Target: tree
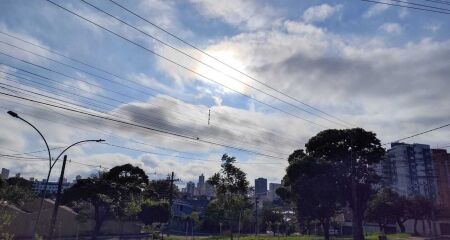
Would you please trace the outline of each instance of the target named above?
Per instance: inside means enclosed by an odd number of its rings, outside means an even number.
[[[422,220],[422,224],[423,223],[425,219],[430,217],[432,206],[433,208],[433,203],[428,199],[422,196],[416,196],[414,197],[409,199],[409,203],[407,206],[407,211],[411,218],[414,219],[414,233],[415,235],[419,235],[417,228],[417,224],[418,220]]]
[[[114,186],[112,186],[110,182],[108,182],[101,178],[92,178],[88,179],[83,179],[79,180],[70,188],[65,191],[62,198],[62,202],[70,205],[75,202],[78,203],[81,201],[89,203],[94,207],[94,218],[95,224],[94,229],[92,235],[92,239],[96,239],[99,233],[103,223],[106,219],[106,218],[110,216],[114,210],[119,208],[120,194],[121,196],[119,189]]]
[[[171,193],[170,194],[171,185],[170,181],[166,179],[157,179],[159,180],[154,180],[150,181],[146,190],[145,191],[145,197],[153,199],[168,199]],[[178,187],[174,184],[172,194],[173,198],[175,198],[179,195],[179,191]]]
[[[396,201],[397,201],[396,197],[393,193],[389,188],[381,188],[377,193],[374,198],[369,201],[367,210],[366,211],[366,220],[371,221],[378,223],[381,232],[385,235],[386,233],[385,229],[387,224],[395,221],[394,210],[396,206]]]
[[[140,197],[142,193],[147,186],[148,182],[148,178],[143,170],[130,164],[115,167],[98,177],[78,180],[73,186],[65,191],[62,198],[63,202],[70,205],[78,204],[81,207],[83,202],[91,204],[94,209],[94,215],[95,225],[91,238],[96,239],[105,220],[109,217],[117,218],[130,215],[130,205],[135,199]]]
[[[278,207],[275,207],[271,204],[267,204],[265,203],[262,209],[261,215],[263,226],[262,226],[266,231],[270,229],[271,230],[273,231],[273,234],[278,233],[278,228],[279,224],[283,222],[283,218],[282,209]]]
[[[282,199],[286,201],[294,204],[297,214],[297,218],[299,222],[305,222],[307,226],[311,221],[318,220],[322,226],[325,239],[329,239],[330,218],[335,215],[336,211],[340,207],[339,188],[337,179],[332,165],[325,161],[311,157],[296,150],[289,158],[295,155],[299,157],[294,160],[289,161],[290,164],[286,170],[286,175],[283,180],[283,188],[276,191]]]
[[[249,183],[246,177],[246,173],[234,165],[236,159],[225,154],[222,157],[221,170],[208,179],[208,183],[212,185],[215,189],[217,196],[215,203],[211,203],[217,205],[219,209],[224,209],[220,211],[218,216],[223,220],[229,223],[229,227],[231,234],[231,238],[233,238],[233,227],[237,221],[240,215],[244,210],[249,208],[250,206],[247,195],[249,190]]]
[[[14,204],[18,206],[22,205],[26,202],[31,200],[35,198],[36,194],[32,190],[32,182],[22,178],[18,178],[14,177],[15,178],[10,178],[6,180],[0,179],[0,201],[6,201]]]
[[[352,219],[353,239],[358,240],[364,239],[363,229],[362,225],[365,211],[372,192],[372,185],[379,180],[372,166],[378,162],[385,152],[375,134],[359,128],[339,130],[333,129],[322,131],[310,139],[306,145],[306,155],[331,163],[340,183],[342,187],[341,191],[343,199],[345,199],[352,211]]]
[[[166,222],[169,220],[170,216],[170,207],[168,202],[164,201],[158,201],[146,200],[142,203],[141,208],[141,210],[138,216],[139,219],[146,225],[150,225],[156,222],[160,222],[161,223]]]

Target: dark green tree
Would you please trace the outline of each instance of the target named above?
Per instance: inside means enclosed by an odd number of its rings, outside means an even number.
[[[236,159],[225,154],[221,158],[221,170],[208,179],[208,183],[214,187],[218,198],[210,204],[216,204],[219,209],[223,209],[223,211],[218,212],[220,220],[227,223],[231,234],[231,238],[233,238],[233,232],[240,217],[245,210],[250,208],[251,206],[248,200],[249,183],[246,177],[246,173],[234,165]]]
[[[322,227],[325,239],[329,239],[330,220],[341,206],[341,202],[339,190],[338,180],[336,176],[332,165],[325,161],[302,154],[302,156],[291,162],[286,170],[286,175],[283,180],[283,187],[276,191],[283,200],[294,204],[297,214],[298,221],[306,223],[306,225],[313,221],[319,221]],[[300,151],[296,151],[291,155],[296,155]]]
[[[366,219],[369,221],[378,223],[381,232],[385,235],[386,233],[386,229],[387,224],[392,223],[396,221],[396,217],[394,213],[396,205],[396,201],[398,201],[398,197],[391,189],[387,188],[381,188],[376,194],[369,202],[368,207],[366,211]]]
[[[168,202],[164,201],[158,201],[146,200],[142,203],[141,208],[141,210],[138,216],[139,219],[146,225],[150,225],[156,222],[158,222],[162,223],[167,222],[170,218],[170,207]]]
[[[6,201],[14,204],[18,206],[22,205],[26,202],[36,198],[36,194],[32,190],[32,182],[22,178],[13,177],[6,180],[0,178],[0,201]]]
[[[146,198],[157,199],[168,199],[171,193],[170,192],[171,184],[169,180],[165,179],[157,179],[159,180],[154,180],[150,181],[146,190],[145,191],[145,196]],[[180,192],[177,186],[174,183],[172,194],[173,198],[175,198],[179,196]]]
[[[323,131],[310,139],[306,145],[306,154],[311,157],[325,161],[331,164],[338,179],[343,199],[345,199],[352,211],[353,235],[353,240],[360,240],[364,239],[363,228],[362,226],[364,217],[364,213],[372,193],[372,185],[379,180],[373,168],[374,164],[379,162],[385,151],[375,133],[369,132],[359,128],[339,130],[333,129]]]
[[[417,228],[417,222],[421,219],[423,224],[425,219],[430,218],[432,207],[433,209],[433,204],[430,200],[425,197],[421,196],[416,196],[409,199],[409,204],[406,205],[407,209],[407,212],[411,218],[412,219],[414,219],[414,233],[415,235],[419,235]]]
[[[130,164],[115,167],[98,177],[79,180],[70,188],[65,191],[62,198],[63,202],[69,205],[87,206],[83,202],[93,205],[95,225],[91,238],[96,239],[106,218],[112,218],[129,217],[130,209],[131,205],[135,200],[140,198],[143,191],[147,188],[148,178],[143,170]]]
[[[272,204],[266,203],[263,206],[261,213],[262,225],[263,230],[267,231],[271,230],[275,236],[275,233],[279,233],[279,225],[283,222],[284,218],[283,216],[282,209],[278,207],[273,206]]]

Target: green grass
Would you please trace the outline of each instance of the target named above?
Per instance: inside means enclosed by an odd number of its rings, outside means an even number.
[[[286,236],[288,237],[282,236],[279,237],[275,236],[269,236],[266,235],[262,236],[257,236],[259,237],[251,236],[242,236],[239,240],[277,240],[278,238],[281,240],[321,240],[324,238],[321,236]],[[388,234],[387,236],[388,240],[402,239],[406,239],[410,237],[410,234],[400,233],[396,234]],[[229,236],[222,236],[200,237],[196,236],[195,239],[208,240],[226,240],[230,239]],[[374,233],[366,236],[365,240],[378,240],[378,234]],[[164,239],[171,240],[184,240],[186,236],[171,236]],[[344,240],[351,240],[351,236],[342,237],[333,238],[331,239]],[[189,235],[188,240],[191,240],[191,237]],[[235,235],[234,239],[237,240],[237,238]]]

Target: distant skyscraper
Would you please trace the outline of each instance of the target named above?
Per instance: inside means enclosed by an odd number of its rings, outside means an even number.
[[[433,164],[430,147],[429,145],[419,144],[393,143],[392,142],[391,147],[387,152],[385,157],[381,162],[378,170],[383,179],[385,185],[390,186],[395,191],[404,196],[416,196],[420,195],[428,198],[435,199],[436,197],[436,181],[433,170]]]
[[[186,193],[189,195],[193,196],[195,192],[195,183],[191,181],[189,181],[186,186]]]
[[[197,185],[197,194],[200,195],[205,195],[205,179],[204,174],[201,174],[199,177]]]
[[[255,195],[260,196],[266,196],[267,194],[267,179],[263,178],[257,178],[259,179],[255,179]]]
[[[437,188],[437,203],[445,208],[450,209],[450,154],[444,149],[432,149],[432,155],[434,167],[434,175],[436,176]]]
[[[22,177],[21,176],[21,173],[16,173],[15,177],[18,178]]]
[[[2,167],[1,174],[1,178],[6,179],[10,178],[9,177],[9,173],[10,173],[9,169],[3,168]]]

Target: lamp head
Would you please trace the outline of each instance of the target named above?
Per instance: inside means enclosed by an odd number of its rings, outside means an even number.
[[[7,113],[11,116],[15,118],[19,118],[18,114],[12,111],[8,111]]]

